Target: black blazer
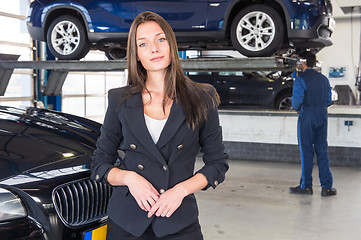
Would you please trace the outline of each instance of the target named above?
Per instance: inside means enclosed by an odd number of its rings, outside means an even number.
[[[195,160],[200,150],[203,154],[204,165],[198,172],[202,173],[207,179],[209,184],[204,190],[211,186],[214,188],[225,179],[225,173],[228,169],[228,164],[226,160],[228,156],[224,151],[224,146],[222,142],[222,134],[217,109],[210,110],[208,114],[208,121],[200,128],[193,131],[186,125],[185,114],[181,105],[174,100],[170,114],[157,143],[154,143],[145,124],[143,103],[141,94],[135,94],[125,100],[124,99],[128,94],[130,86],[110,90],[108,94],[108,107],[98,140],[92,163],[92,178],[98,181],[106,182],[107,173],[113,168],[118,155],[118,149],[124,150],[125,155],[120,168],[137,172],[151,182],[156,189],[161,192],[170,188],[194,175]],[[189,225],[198,218],[198,208],[194,194],[188,195],[170,218],[153,216],[152,218],[147,218],[147,213],[140,208],[126,186],[115,186],[108,207],[109,217],[123,229],[136,236],[141,236],[151,223],[154,233],[159,237],[175,233]]]

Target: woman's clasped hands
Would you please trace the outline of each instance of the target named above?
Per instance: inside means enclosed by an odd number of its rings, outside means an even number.
[[[150,182],[140,175],[136,173],[133,173],[131,178],[131,182],[130,180],[128,186],[130,192],[135,199],[139,207],[143,210],[148,212],[148,218],[151,218],[154,214],[158,217],[169,217],[178,209],[187,193],[180,183],[161,194],[158,192]]]

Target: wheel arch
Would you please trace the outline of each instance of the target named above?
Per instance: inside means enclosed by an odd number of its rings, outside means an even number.
[[[68,5],[63,5],[59,6],[55,6],[45,15],[43,23],[44,33],[45,40],[50,25],[57,17],[66,15],[70,15],[77,18],[83,25],[85,28],[86,32],[89,32],[91,28],[92,30],[90,17],[86,10],[81,10],[77,7]]]
[[[289,88],[286,88],[277,93],[278,94],[274,97],[273,102],[273,107],[275,108],[277,104],[277,103],[281,97],[287,94],[291,94],[292,96],[292,87],[287,87]]]
[[[285,32],[284,37],[284,41],[286,41],[288,36],[288,30],[290,27],[290,17],[287,10],[287,7],[282,0],[235,0],[231,5],[227,11],[225,19],[225,25],[224,23],[225,29],[225,35],[228,40],[230,40],[230,35],[231,27],[233,20],[236,16],[238,12],[239,12],[243,9],[251,5],[258,4],[263,4],[268,6],[272,8],[278,12],[283,21],[284,25]]]

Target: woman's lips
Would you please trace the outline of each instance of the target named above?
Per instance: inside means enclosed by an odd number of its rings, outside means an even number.
[[[164,56],[159,56],[161,57],[156,57],[149,60],[151,61],[158,61],[164,58],[162,57]]]

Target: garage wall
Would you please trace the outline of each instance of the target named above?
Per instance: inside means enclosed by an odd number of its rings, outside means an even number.
[[[248,112],[224,111],[220,110],[220,120],[223,131],[223,138],[226,146],[226,150],[231,159],[282,162],[292,162],[296,163],[300,161],[297,139],[297,114],[284,112]],[[361,109],[352,109],[348,111],[354,114],[345,114],[336,106],[329,109],[329,119],[328,138],[330,159],[331,165],[355,167],[361,167],[361,134]],[[345,126],[345,121],[352,121],[353,126]]]
[[[346,67],[346,73],[344,77],[338,78],[330,78],[331,86],[342,85],[349,85],[356,99],[359,99],[359,92],[355,86],[356,78],[358,75],[358,68],[360,65],[360,40],[361,42],[360,29],[361,15],[358,9],[351,13],[345,14],[338,5],[337,1],[332,0],[333,8],[333,14],[336,21],[336,26],[335,31],[332,36],[333,44],[332,46],[322,49],[317,55],[318,59],[322,65],[322,72],[324,75],[329,77],[329,71],[331,67]]]
[[[225,111],[220,110],[220,119],[223,130],[223,136],[225,141],[232,141],[264,143],[286,144],[297,145],[297,121],[298,117],[296,113],[278,112],[255,112],[243,111],[239,112],[235,111]],[[328,122],[328,140],[329,146],[348,147],[361,147],[361,114],[347,114],[337,113],[337,108],[330,110]],[[345,121],[353,121],[353,126],[345,126]]]

